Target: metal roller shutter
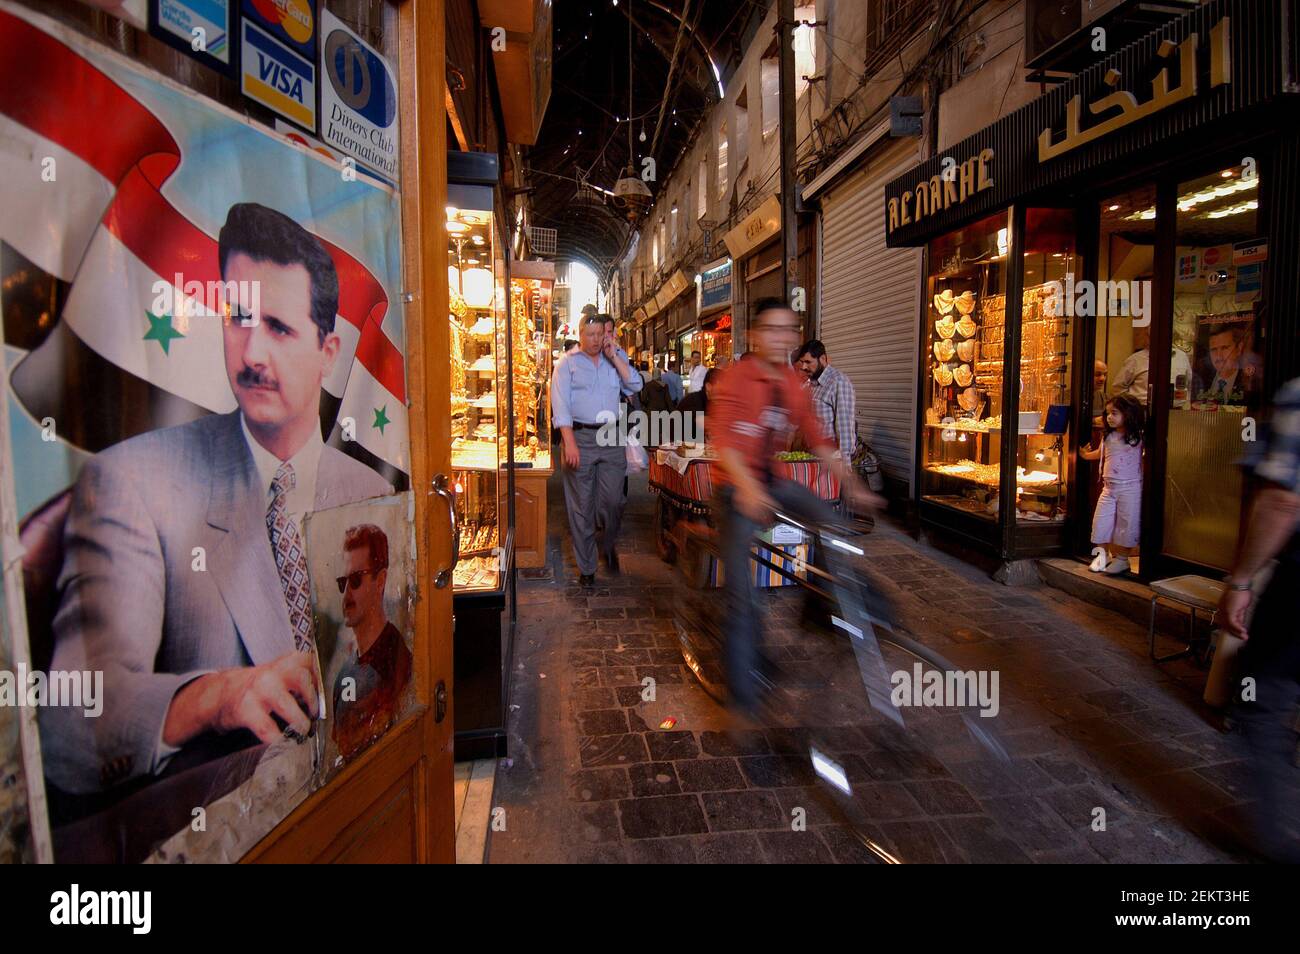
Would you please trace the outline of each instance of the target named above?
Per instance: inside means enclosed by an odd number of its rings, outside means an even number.
[[[820,335],[832,363],[850,378],[856,389],[858,433],[878,454],[886,476],[907,486],[911,494],[914,473],[918,295],[921,257],[920,249],[885,247],[884,185],[917,163],[916,143],[908,140],[885,149],[827,193],[822,203],[822,274]]]

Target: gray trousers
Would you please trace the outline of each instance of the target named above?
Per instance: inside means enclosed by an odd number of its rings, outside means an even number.
[[[615,553],[624,505],[623,489],[626,472],[626,449],[621,446],[600,446],[597,442],[598,431],[590,429],[573,429],[579,452],[579,466],[575,469],[563,464],[563,483],[573,546],[580,573],[591,576],[597,567],[596,524],[598,512],[603,526],[602,553]]]

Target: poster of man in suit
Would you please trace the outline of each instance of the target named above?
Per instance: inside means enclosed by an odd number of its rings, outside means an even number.
[[[50,704],[39,711],[41,757],[55,860],[142,860],[176,832],[189,827],[186,857],[205,856],[194,810],[240,786],[257,785],[259,767],[287,752],[309,775],[318,776],[329,728],[314,606],[338,596],[313,589],[305,524],[308,515],[406,490],[409,472],[401,311],[390,307],[400,287],[398,197],[391,189],[292,145],[225,108],[165,82],[68,29],[0,0],[0,86],[23,94],[0,94],[0,131],[29,147],[0,156],[0,279],[4,279],[5,413],[10,414],[14,489],[25,556],[23,578],[32,666],[102,679],[102,711],[92,718],[84,707]],[[285,784],[284,760],[255,817],[234,818],[220,835],[222,860],[236,859],[307,794],[310,779]],[[55,157],[59,179],[41,191],[42,156]]]
[[[1198,409],[1213,409],[1223,406],[1255,406],[1261,399],[1263,390],[1262,362],[1254,347],[1255,321],[1253,312],[1206,315],[1198,317],[1194,359],[1193,406]]]

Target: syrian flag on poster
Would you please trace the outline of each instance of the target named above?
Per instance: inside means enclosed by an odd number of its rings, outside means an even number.
[[[6,275],[27,264],[72,286],[60,313],[44,316],[41,328],[5,328],[6,344],[19,337],[28,353],[11,371],[12,392],[35,419],[55,418],[62,438],[92,453],[139,433],[236,408],[221,360],[224,295],[217,262],[217,242],[174,209],[160,189],[183,160],[179,146],[156,116],[74,50],[0,4],[0,183],[7,185],[0,209],[0,252]],[[381,330],[388,299],[374,275],[347,251],[322,240],[339,273],[340,297],[336,328],[342,347],[332,375],[323,383],[322,426],[335,446],[375,468],[400,490],[409,484],[403,353]],[[96,137],[85,136],[86,115],[114,116]],[[344,434],[337,421],[348,414],[355,418],[355,435]],[[87,409],[86,394],[116,406]]]
[[[2,102],[18,89],[0,90],[0,183],[10,184],[0,208],[0,238],[36,267],[65,282],[70,282],[101,217],[112,200],[115,186],[103,173],[74,153],[7,116]],[[32,228],[34,222],[58,221],[66,224],[60,229]],[[22,188],[12,188],[13,184],[27,184]]]
[[[359,458],[381,472],[391,483],[394,479],[393,467],[402,474],[409,473],[409,434],[404,381],[404,367],[401,349],[390,340],[377,322],[368,322],[362,329],[357,347],[357,360],[353,361],[334,433],[328,443]],[[365,450],[365,455],[359,454],[356,445]]]

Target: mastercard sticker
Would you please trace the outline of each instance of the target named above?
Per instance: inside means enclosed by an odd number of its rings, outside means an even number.
[[[314,62],[317,56],[318,12],[319,0],[242,0],[244,16],[254,21],[296,52]]]

